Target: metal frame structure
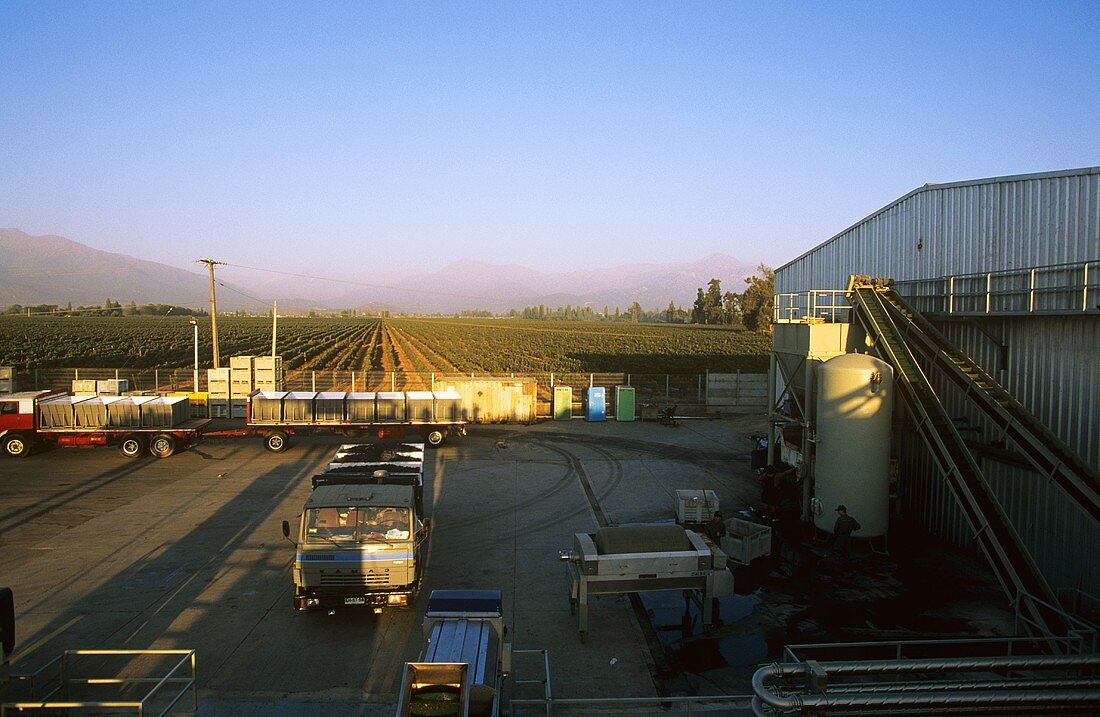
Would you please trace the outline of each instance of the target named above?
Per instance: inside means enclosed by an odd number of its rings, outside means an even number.
[[[191,694],[191,714],[196,713],[198,708],[196,677],[196,652],[192,650],[127,650],[84,649],[65,651],[32,673],[24,675],[12,674],[12,680],[26,683],[33,696],[36,684],[40,684],[46,672],[56,666],[59,674],[45,679],[57,681],[57,685],[46,693],[42,699],[10,702],[0,705],[0,717],[5,717],[10,714],[40,711],[53,712],[95,709],[102,710],[131,710],[140,717],[145,717],[147,704],[169,686],[178,685],[179,689],[164,708],[156,714],[160,717],[168,714],[187,693]],[[152,655],[177,655],[181,658],[163,676],[110,678],[98,677],[73,677],[70,662],[73,657],[88,656],[118,656],[139,657]],[[82,685],[128,685],[153,683],[153,687],[138,700],[69,700],[72,688]],[[175,677],[176,673],[189,665],[190,676]]]

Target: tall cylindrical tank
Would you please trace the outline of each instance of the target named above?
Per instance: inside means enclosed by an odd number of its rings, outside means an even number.
[[[889,482],[893,393],[893,371],[886,362],[869,355],[851,353],[834,357],[817,368],[817,411],[814,491],[821,510],[815,511],[814,520],[818,528],[831,532],[837,516],[835,509],[842,503],[862,527],[855,537],[876,537],[886,534],[889,514]]]

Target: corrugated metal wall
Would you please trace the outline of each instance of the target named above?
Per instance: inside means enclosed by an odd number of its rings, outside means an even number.
[[[1100,167],[1078,170],[929,186],[917,189],[777,270],[775,291],[782,293],[845,287],[850,273],[888,276],[900,281],[1100,259]]]
[[[851,273],[887,276],[903,281],[1100,259],[1100,167],[1078,170],[921,187],[776,271],[776,291],[782,293],[844,287]],[[1048,316],[994,316],[935,322],[948,338],[998,380],[1059,437],[1100,471],[1100,319],[1093,314]],[[982,457],[980,465],[1015,526],[1053,587],[1075,587],[1100,595],[1100,527],[1068,499],[1058,486],[1029,470]],[[903,510],[932,533],[970,547],[971,533],[945,481],[938,474],[918,437],[905,431],[900,446]],[[980,414],[943,381],[936,386],[950,414],[983,431],[973,436],[987,442],[995,439]]]

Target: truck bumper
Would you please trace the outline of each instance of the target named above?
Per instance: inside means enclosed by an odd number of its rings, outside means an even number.
[[[293,601],[294,609],[302,611],[371,608],[377,612],[384,608],[402,608],[410,606],[415,600],[417,589],[411,586],[391,590],[381,591],[365,591],[361,588],[348,587],[334,588],[314,588],[296,589]]]

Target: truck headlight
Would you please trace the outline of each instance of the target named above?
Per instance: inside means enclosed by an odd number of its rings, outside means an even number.
[[[387,604],[397,606],[406,606],[408,601],[408,596],[404,594],[392,594],[387,597]]]
[[[320,604],[320,598],[305,598],[305,607],[318,607]]]

